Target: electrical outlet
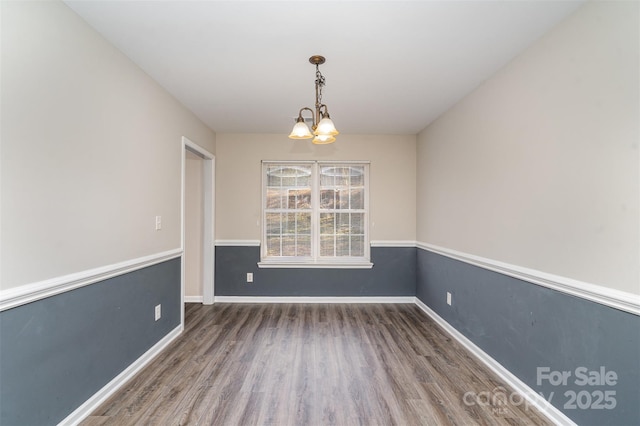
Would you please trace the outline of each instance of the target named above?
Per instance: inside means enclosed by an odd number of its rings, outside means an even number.
[[[447,292],[447,303],[448,305],[452,305],[452,296],[450,292]]]
[[[253,281],[253,273],[247,273],[246,280],[248,283],[252,283]]]
[[[158,321],[161,317],[161,304],[155,306],[155,321]]]
[[[161,216],[156,216],[155,219],[155,230],[161,230],[162,228],[162,220]]]

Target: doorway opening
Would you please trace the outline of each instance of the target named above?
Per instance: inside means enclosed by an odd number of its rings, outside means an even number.
[[[214,240],[214,225],[215,199],[214,195],[215,181],[215,156],[187,138],[182,137],[182,248],[183,252],[182,261],[182,307],[187,302],[200,302],[204,304],[214,304],[214,269],[215,265]]]

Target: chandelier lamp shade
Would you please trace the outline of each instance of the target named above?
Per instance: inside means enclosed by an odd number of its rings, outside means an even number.
[[[309,139],[313,138],[312,142],[315,144],[329,144],[335,142],[335,136],[339,134],[329,114],[328,107],[322,103],[322,89],[325,84],[325,79],[319,70],[319,66],[325,62],[324,56],[315,55],[309,58],[310,63],[316,65],[315,96],[316,94],[315,111],[307,107],[301,108],[295,124],[289,138],[294,139]],[[309,128],[303,116],[303,111],[310,111],[312,120],[312,129]]]

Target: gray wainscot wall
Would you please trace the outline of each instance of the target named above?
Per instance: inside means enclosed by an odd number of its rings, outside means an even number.
[[[415,296],[416,272],[416,247],[371,247],[371,260],[374,265],[371,269],[262,268],[256,266],[260,259],[260,246],[216,246],[215,295],[219,296],[324,297],[392,297]],[[254,282],[247,284],[245,275],[250,272],[254,274]]]
[[[59,423],[179,325],[181,315],[180,258],[165,262],[4,311],[0,313],[0,332],[2,339],[0,350],[0,425],[51,425]],[[156,322],[154,316],[154,306],[162,304],[162,317]]]
[[[579,425],[640,425],[640,317],[635,315],[478,267],[418,248],[417,257],[417,297],[446,321],[525,383],[536,392],[540,393],[567,416]],[[617,380],[615,385],[581,385],[583,377],[602,370],[615,372]],[[541,373],[542,382],[538,384],[538,368],[542,368],[541,372],[570,372],[565,384],[552,385]],[[616,407],[595,409],[581,408],[599,401],[601,406]],[[452,306],[446,304],[446,292],[452,293]],[[609,390],[609,402],[600,398]],[[578,400],[572,403],[573,395],[578,395]]]

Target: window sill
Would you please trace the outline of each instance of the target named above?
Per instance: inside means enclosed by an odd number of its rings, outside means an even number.
[[[309,268],[332,269],[370,269],[374,266],[372,262],[362,260],[364,261],[344,262],[297,262],[275,261],[262,261],[257,264],[259,268],[295,268],[302,269]]]

